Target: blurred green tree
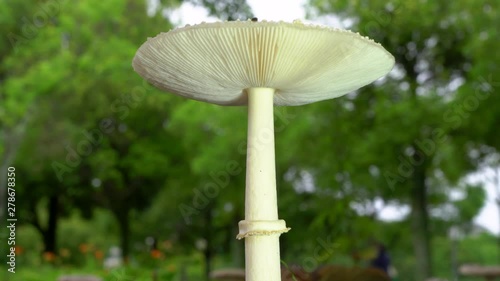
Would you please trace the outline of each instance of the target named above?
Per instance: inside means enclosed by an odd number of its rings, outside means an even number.
[[[14,1],[1,2],[3,19],[7,21],[2,27],[8,36],[1,41],[1,92],[2,106],[0,111],[2,123],[1,137],[2,167],[15,163],[23,175],[29,179],[23,185],[19,184],[20,206],[26,206],[22,216],[35,225],[44,237],[45,251],[55,252],[57,221],[63,209],[77,206],[87,217],[95,206],[110,208],[120,224],[122,240],[121,244],[126,258],[129,247],[129,215],[131,210],[145,208],[161,187],[168,186],[168,176],[188,175],[181,141],[166,130],[170,121],[170,107],[181,101],[169,95],[160,94],[131,71],[131,59],[147,36],[153,36],[172,27],[161,11],[165,8],[181,5],[181,1],[167,1],[154,9],[145,2],[115,0],[106,2],[92,1],[70,4],[63,1],[25,1],[21,4]],[[213,14],[225,18],[250,12],[244,1],[236,5],[229,3],[208,8]],[[48,223],[41,222],[35,207],[48,196]],[[19,154],[14,163],[14,157],[19,149]]]
[[[366,87],[357,93],[337,102],[344,105],[336,113],[319,117],[320,120],[329,120],[320,132],[328,132],[326,144],[335,144],[338,150],[321,150],[322,155],[333,162],[343,162],[323,166],[335,172],[326,183],[330,185],[340,178],[343,186],[357,191],[356,197],[369,190],[368,198],[378,196],[387,201],[410,205],[413,243],[417,266],[415,271],[419,281],[432,276],[432,264],[430,242],[432,235],[429,209],[438,207],[448,200],[445,195],[468,173],[477,169],[477,162],[470,158],[468,143],[474,132],[465,124],[473,120],[468,117],[481,114],[476,107],[464,107],[462,96],[473,97],[486,108],[490,101],[483,101],[479,94],[488,95],[477,88],[498,64],[498,56],[487,58],[479,56],[481,48],[495,42],[493,27],[498,20],[494,15],[498,5],[489,1],[470,2],[464,1],[448,2],[360,1],[344,1],[312,0],[310,13],[318,15],[334,15],[351,28],[379,42],[396,57],[396,66],[392,73],[380,82],[380,87]],[[479,35],[481,31],[470,28],[484,26],[486,38],[481,39]],[[477,213],[483,202],[475,201],[473,214]],[[492,134],[492,129],[482,135],[475,135],[479,140],[486,134]],[[473,16],[477,11],[485,11],[481,17]],[[487,43],[478,45],[478,40],[483,40]],[[471,52],[471,46],[475,46],[478,50]],[[495,83],[485,81],[490,87]]]

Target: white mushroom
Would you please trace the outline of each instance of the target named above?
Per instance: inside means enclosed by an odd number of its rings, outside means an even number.
[[[288,231],[284,220],[278,220],[276,188],[273,114],[273,105],[299,105],[339,97],[370,83],[388,73],[394,65],[394,58],[382,46],[367,38],[348,31],[319,26],[306,25],[297,20],[292,23],[278,22],[256,22],[251,20],[244,22],[205,23],[176,29],[149,39],[138,50],[133,61],[133,67],[142,77],[160,89],[192,99],[222,105],[248,105],[248,129],[245,219],[239,223],[240,230],[237,239],[245,238],[246,266],[246,281],[280,281],[279,235]]]

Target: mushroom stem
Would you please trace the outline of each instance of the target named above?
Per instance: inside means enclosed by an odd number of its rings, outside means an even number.
[[[281,281],[279,238],[280,234],[288,231],[284,220],[278,220],[276,182],[274,136],[273,101],[275,89],[269,88],[250,88],[246,90],[248,97],[248,129],[245,207],[245,221],[240,221],[238,239],[245,238],[246,281]]]
[[[276,185],[275,162],[274,131],[273,101],[275,89],[270,88],[251,88],[247,89],[248,99],[248,126],[247,153],[246,198],[245,219],[250,220],[278,220]]]

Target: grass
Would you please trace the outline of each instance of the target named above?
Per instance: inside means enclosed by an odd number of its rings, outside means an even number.
[[[15,273],[7,272],[6,276],[8,281],[55,281],[62,276],[67,275],[90,275],[98,277],[105,281],[149,281],[153,280],[154,269],[141,267],[126,266],[108,270],[93,268],[88,268],[56,267],[48,265],[44,265],[36,268],[32,267],[28,268],[17,269]],[[176,273],[166,268],[161,268],[156,270],[157,280],[167,281],[172,280],[176,280]]]

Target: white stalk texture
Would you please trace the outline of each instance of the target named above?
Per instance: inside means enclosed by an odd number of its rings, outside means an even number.
[[[280,234],[288,231],[284,220],[278,220],[276,181],[274,135],[273,101],[275,90],[271,88],[250,88],[246,90],[248,97],[248,131],[246,185],[245,202],[245,220],[239,223],[240,230],[237,239],[245,239],[245,245],[246,281],[281,281],[279,238]]]

